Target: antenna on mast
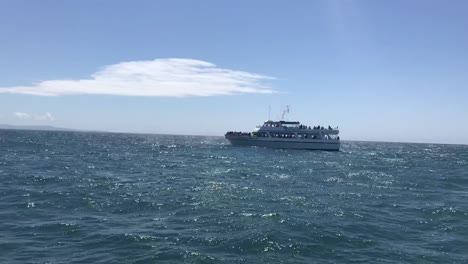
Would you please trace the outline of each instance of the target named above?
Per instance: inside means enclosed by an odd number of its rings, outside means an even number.
[[[269,115],[268,120],[270,121],[271,120],[270,115],[271,117],[271,105],[269,105]]]

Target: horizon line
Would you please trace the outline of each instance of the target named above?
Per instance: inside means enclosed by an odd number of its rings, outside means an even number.
[[[58,127],[47,125],[20,125],[0,124],[0,130],[6,130],[37,131],[66,132],[83,133],[101,133],[124,134],[151,135],[178,136],[186,136],[209,137],[224,137],[224,135],[183,134],[160,133],[156,132],[128,132],[118,131],[96,130],[89,130],[70,128]],[[468,143],[452,143],[430,142],[422,142],[400,141],[371,140],[355,139],[341,139],[342,142],[366,142],[375,143],[416,144],[424,144],[447,145],[459,145],[468,146]],[[5,128],[1,126],[9,126],[10,128],[7,127]],[[44,129],[38,129],[40,128],[46,128]]]

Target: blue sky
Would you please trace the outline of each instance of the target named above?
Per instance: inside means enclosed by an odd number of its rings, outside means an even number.
[[[268,106],[272,105],[272,118],[276,118],[287,104],[291,106],[290,120],[299,120],[309,125],[339,126],[343,139],[423,142],[468,143],[468,1],[444,1],[419,0],[409,1],[334,0],[312,1],[5,1],[0,2],[0,124],[31,125],[49,125],[72,128],[128,132],[221,135],[228,130],[249,130],[268,118]]]

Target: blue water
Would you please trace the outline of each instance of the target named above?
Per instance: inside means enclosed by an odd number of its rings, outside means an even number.
[[[0,263],[258,263],[262,262],[287,263],[337,262],[414,263],[468,263],[468,146],[450,145],[355,142],[343,142],[341,152],[286,150],[230,146],[222,137],[207,137],[0,130]]]

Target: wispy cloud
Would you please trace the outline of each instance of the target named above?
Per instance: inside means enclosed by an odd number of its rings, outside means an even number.
[[[53,115],[49,112],[47,112],[43,114],[34,114],[23,112],[14,112],[13,115],[17,118],[22,120],[26,120],[45,121],[54,121],[55,119]]]
[[[129,96],[156,96],[175,97],[229,95],[248,93],[257,93],[266,94],[274,92],[266,82],[275,78],[267,76],[241,71],[220,68],[209,62],[190,59],[157,59],[150,61],[142,61],[124,62],[107,66],[92,75],[90,79],[68,80],[47,80],[28,86],[0,87],[0,93],[9,93],[48,96],[91,94]]]
[[[31,115],[27,113],[21,112],[14,112],[13,114],[16,118],[21,119],[27,119],[31,118]]]

